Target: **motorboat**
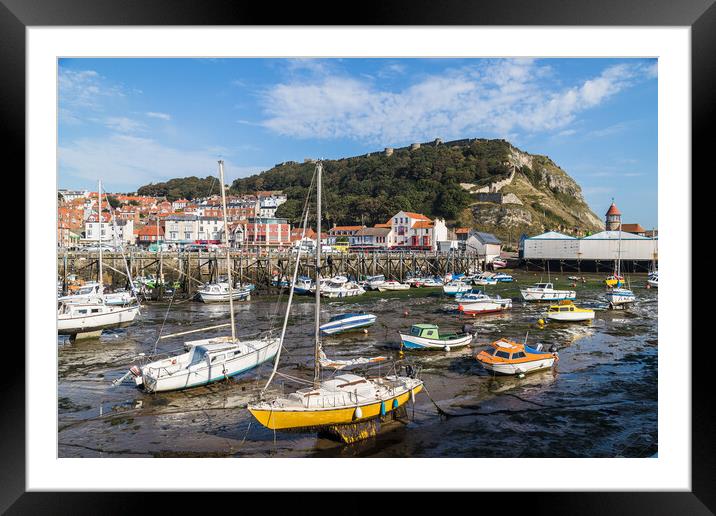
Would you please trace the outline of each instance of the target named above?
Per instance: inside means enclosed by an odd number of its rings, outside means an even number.
[[[386,279],[384,275],[376,275],[372,276],[367,276],[364,282],[365,288],[369,290],[377,290],[379,286],[385,283]]]
[[[472,343],[473,335],[469,333],[440,333],[438,326],[433,324],[413,324],[409,334],[400,332],[399,333],[401,340],[401,348],[420,350],[428,349],[449,351],[454,348],[464,347]]]
[[[286,276],[280,276],[276,275],[272,277],[271,282],[271,286],[281,288],[287,288],[290,286],[290,282]]]
[[[58,302],[57,325],[59,335],[68,335],[73,338],[98,337],[104,329],[121,328],[132,324],[139,312],[140,306],[136,304],[125,306],[108,306],[100,296],[86,302]]]
[[[350,281],[349,282],[345,276],[336,276],[328,281],[320,287],[320,294],[325,297],[330,298],[338,298],[351,297],[365,294],[365,290],[354,282]]]
[[[647,284],[649,287],[658,288],[658,271],[653,271],[651,272],[650,272],[647,280]]]
[[[512,308],[512,298],[502,298],[498,295],[494,296],[490,296],[480,291],[472,291],[461,296],[457,299],[458,303],[457,310],[461,313],[467,315],[474,315],[500,312]]]
[[[609,304],[610,308],[623,308],[635,302],[636,300],[634,293],[630,289],[622,288],[614,288],[606,293],[606,297]]]
[[[553,321],[568,322],[580,322],[593,320],[595,316],[595,310],[577,307],[571,300],[564,300],[558,304],[549,306],[549,307],[545,315],[546,318]]]
[[[489,285],[496,285],[498,281],[494,276],[494,275],[490,273],[485,272],[474,277],[472,281],[474,285],[478,285],[482,286]]]
[[[570,290],[558,290],[554,288],[552,283],[548,282],[549,283],[538,283],[529,287],[520,290],[522,296],[525,301],[551,301],[572,300],[576,299],[576,291]]]
[[[205,303],[226,302],[230,299],[235,300],[250,300],[251,291],[247,288],[241,289],[235,289],[230,287],[228,282],[221,282],[217,283],[209,284],[203,286],[198,292],[201,301]]]
[[[310,294],[312,290],[313,281],[310,277],[306,276],[299,276],[296,280],[294,287],[294,292],[301,295]]]
[[[501,272],[493,274],[493,278],[498,282],[513,282],[513,276],[506,273]]]
[[[410,285],[402,283],[393,280],[389,280],[384,282],[377,287],[380,292],[390,291],[405,290],[410,289]]]
[[[469,291],[472,288],[469,284],[462,281],[457,280],[453,280],[443,285],[443,292],[445,295],[452,296]]]
[[[519,343],[503,338],[490,344],[490,348],[479,352],[476,356],[476,360],[487,370],[497,374],[506,375],[517,375],[551,368],[559,359],[555,347],[548,351],[542,351],[542,345],[538,344],[536,348],[532,348],[523,343]]]
[[[507,266],[507,262],[504,260],[498,257],[499,258],[494,258],[491,263],[492,263],[493,270],[494,269],[502,268]]]
[[[435,278],[429,277],[424,279],[422,283],[422,287],[427,288],[431,288],[442,287],[443,283],[441,279],[439,278]]]
[[[321,333],[325,335],[332,335],[356,330],[366,328],[373,325],[377,319],[376,315],[364,313],[347,313],[331,317],[329,321],[320,326]]]

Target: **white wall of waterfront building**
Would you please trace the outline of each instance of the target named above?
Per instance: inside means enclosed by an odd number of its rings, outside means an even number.
[[[642,261],[658,259],[658,238],[649,238],[621,231],[621,244],[619,242],[619,231],[604,231],[581,239],[555,232],[550,232],[524,239],[523,246],[525,259],[601,260],[617,260],[618,251],[621,246],[621,260],[638,260]]]

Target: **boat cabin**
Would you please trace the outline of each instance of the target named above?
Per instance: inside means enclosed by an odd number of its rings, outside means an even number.
[[[532,286],[532,288],[538,289],[549,290],[553,290],[553,284],[551,283],[538,283]]]
[[[564,312],[574,312],[579,310],[573,303],[571,300],[562,300],[559,304],[555,305],[551,305],[547,311],[551,313]]]
[[[431,324],[416,324],[411,326],[411,335],[418,337],[438,339],[439,337],[439,330],[437,325]]]
[[[526,358],[525,349],[525,345],[520,343],[512,342],[505,339],[501,339],[490,344],[491,348],[481,352],[490,356],[506,360],[516,360]]]

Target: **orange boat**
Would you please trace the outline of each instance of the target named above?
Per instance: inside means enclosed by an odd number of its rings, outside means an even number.
[[[486,369],[495,373],[505,375],[516,375],[551,368],[559,359],[555,347],[551,347],[549,351],[542,351],[540,343],[536,349],[521,343],[514,342],[503,338],[491,343],[489,349],[480,351],[476,356],[476,360]]]

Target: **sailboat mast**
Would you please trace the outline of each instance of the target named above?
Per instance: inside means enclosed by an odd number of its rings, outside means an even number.
[[[226,261],[228,285],[229,301],[230,313],[231,321],[232,341],[236,341],[235,320],[233,302],[233,283],[231,271],[231,262],[229,244],[229,233],[224,179],[224,160],[219,160],[220,179],[221,189],[224,232],[224,243],[226,247]]]
[[[103,256],[102,245],[102,197],[101,193],[102,189],[101,184],[101,180],[98,180],[98,211],[99,233],[98,241],[99,243],[99,265],[98,269],[99,273],[99,293],[102,294],[103,292],[103,275],[102,260]]]
[[[621,250],[621,243],[622,225],[620,220],[619,229],[618,242],[617,263],[617,276],[620,276],[620,264],[621,256],[620,258]]]
[[[317,165],[317,207],[316,211],[317,223],[317,236],[315,277],[316,286],[315,293],[315,339],[314,362],[314,388],[320,386],[320,280],[321,258],[321,219],[322,215],[321,211],[322,183],[322,162],[319,161]]]

